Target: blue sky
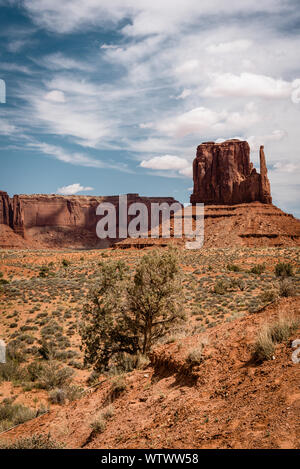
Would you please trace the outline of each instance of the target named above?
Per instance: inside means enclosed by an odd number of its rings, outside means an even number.
[[[173,196],[183,202],[188,202],[192,187],[191,168],[197,145],[208,140],[218,141],[234,137],[249,140],[252,160],[257,166],[259,145],[264,143],[274,203],[285,210],[300,216],[299,112],[300,108],[300,25],[299,2],[295,0],[243,0],[184,0],[180,1],[134,0],[0,0],[0,78],[5,80],[7,91],[6,104],[0,104],[0,150],[1,158],[0,189],[10,193],[53,193],[107,195],[131,192],[156,196]]]

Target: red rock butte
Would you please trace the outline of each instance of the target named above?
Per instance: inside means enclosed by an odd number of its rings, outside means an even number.
[[[270,185],[267,174],[267,167],[264,152],[264,147],[260,146],[260,175],[256,170],[250,160],[250,148],[248,142],[235,139],[231,139],[222,143],[206,142],[198,146],[196,157],[193,163],[193,173],[194,189],[190,199],[192,204],[201,202],[210,205],[225,204],[230,205],[257,201],[267,204],[272,204]]]

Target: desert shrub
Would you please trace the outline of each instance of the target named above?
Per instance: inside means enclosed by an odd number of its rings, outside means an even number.
[[[7,360],[12,360],[16,362],[21,363],[25,361],[25,357],[23,351],[20,349],[21,348],[16,346],[11,343],[9,343],[6,349],[6,352]]]
[[[186,361],[191,367],[199,365],[203,362],[203,347],[202,345],[200,346],[195,348],[189,352],[186,358]]]
[[[229,288],[235,289],[238,288],[242,291],[246,290],[245,289],[245,285],[244,283],[241,279],[237,278],[239,279],[230,279],[229,286]]]
[[[282,297],[288,297],[293,296],[297,293],[295,293],[295,288],[293,284],[289,279],[285,278],[280,282],[279,289],[279,295]]]
[[[256,341],[254,345],[253,354],[253,361],[260,363],[273,357],[275,350],[275,344],[287,341],[292,333],[296,330],[299,325],[299,321],[292,316],[281,315],[278,320],[270,324],[265,324],[261,329],[258,334]]]
[[[91,363],[97,371],[108,371],[110,367],[116,365],[116,361],[121,354],[134,355],[140,353],[144,355],[148,353],[152,345],[161,337],[166,334],[173,324],[183,319],[181,300],[182,296],[180,283],[178,257],[171,249],[162,254],[156,251],[144,256],[137,265],[134,277],[130,278],[128,274],[128,270],[123,262],[107,262],[101,266],[100,277],[100,285],[97,290],[92,292],[89,301],[85,306],[83,314],[83,322],[80,330],[86,363]]]
[[[1,287],[2,286],[10,283],[9,282],[9,281],[3,278],[3,274],[4,273],[0,272],[0,289]]]
[[[109,395],[109,399],[112,401],[124,393],[127,388],[127,385],[125,380],[123,376],[119,376],[113,380],[111,386]]]
[[[234,264],[228,264],[227,266],[227,270],[234,272],[240,272],[241,268],[240,270],[240,267]]]
[[[63,259],[62,262],[63,267],[68,267],[70,265],[70,261],[69,261],[65,259]]]
[[[60,334],[63,332],[63,328],[54,320],[51,320],[48,324],[41,329],[41,334],[43,338],[55,335]]]
[[[270,335],[269,331],[267,327],[264,327],[259,333],[257,337],[256,341],[254,345],[253,356],[253,360],[258,363],[260,363],[266,360],[270,360],[273,356],[275,351],[275,345]]]
[[[105,430],[106,426],[106,422],[102,415],[100,413],[100,416],[96,417],[96,419],[95,420],[91,422],[90,426],[94,434],[103,433]]]
[[[107,407],[103,409],[101,413],[104,419],[107,420],[113,417],[114,413],[114,409],[112,405],[108,405]]]
[[[74,401],[82,396],[83,390],[82,388],[76,385],[71,385],[65,388],[65,390],[67,399],[72,402],[73,401]]]
[[[40,361],[32,361],[27,367],[27,371],[29,380],[33,382],[37,381],[43,371],[43,363]]]
[[[27,368],[29,375],[30,380],[35,383],[35,387],[43,389],[50,390],[55,388],[64,386],[69,384],[72,376],[74,372],[71,368],[65,367],[55,361],[51,360],[46,362],[32,362]]]
[[[280,262],[276,264],[275,269],[275,273],[277,277],[284,277],[293,276],[293,268],[291,264],[290,263],[286,263]]]
[[[25,377],[25,373],[23,369],[20,365],[20,363],[16,358],[12,359],[7,352],[7,358],[6,363],[0,363],[0,381],[5,381],[18,382],[22,381]]]
[[[48,277],[49,273],[49,267],[47,266],[42,266],[41,268],[40,266],[39,277],[43,278]]]
[[[114,409],[112,405],[110,404],[101,411],[96,418],[90,425],[94,434],[100,433],[104,432],[104,431],[106,427],[106,421],[114,416]]]
[[[67,386],[62,388],[56,388],[50,391],[49,394],[49,401],[53,404],[57,404],[61,405],[65,404],[67,400],[71,402],[81,397],[82,395],[83,389],[75,385],[71,386]]]
[[[44,339],[42,339],[41,346],[38,350],[38,352],[44,360],[49,360],[53,358],[54,354],[54,349],[53,344],[52,344],[48,342]]]
[[[125,372],[129,372],[135,369],[140,369],[146,366],[149,362],[146,356],[139,353],[132,355],[122,352],[124,353],[116,354],[110,368],[109,373],[112,374],[121,374]]]
[[[101,374],[100,372],[93,370],[89,376],[88,376],[87,380],[87,384],[90,386],[91,386],[97,383]]]
[[[18,327],[18,323],[17,322],[13,322],[11,323],[10,323],[9,327],[12,329]]]
[[[278,293],[275,289],[271,289],[269,290],[265,290],[259,297],[260,301],[263,303],[269,303],[273,301],[277,298],[278,294]]]
[[[250,274],[251,273],[259,275],[263,273],[264,272],[266,267],[265,264],[258,264],[254,265],[250,270]]]
[[[5,402],[0,404],[0,431],[3,431],[11,427],[25,422],[31,419],[36,416],[36,411],[30,409],[20,404],[14,404],[8,401],[3,401]]]
[[[63,405],[66,401],[67,398],[66,393],[64,389],[57,388],[52,390],[49,393],[49,400],[52,404],[56,404]]]
[[[279,343],[287,341],[292,333],[296,330],[300,322],[292,316],[288,316],[280,315],[279,319],[275,322],[269,326],[269,333],[274,343]]]
[[[65,445],[52,439],[50,435],[34,434],[34,435],[16,440],[14,442],[10,441],[4,442],[0,442],[0,449],[59,449],[63,449]]]
[[[213,293],[221,295],[223,295],[227,292],[228,288],[228,284],[222,280],[217,280],[217,281],[214,287],[213,292]]]

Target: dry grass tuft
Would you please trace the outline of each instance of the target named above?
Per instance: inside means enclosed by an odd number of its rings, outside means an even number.
[[[258,333],[256,341],[254,345],[253,360],[258,363],[261,363],[266,360],[270,360],[274,356],[276,344],[286,342],[299,325],[299,321],[293,316],[288,316],[282,312],[277,321],[270,324],[265,324]]]

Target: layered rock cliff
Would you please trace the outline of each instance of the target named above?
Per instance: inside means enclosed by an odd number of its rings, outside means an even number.
[[[15,195],[11,199],[6,192],[0,191],[0,247],[20,247],[23,239],[23,246],[42,247],[53,247],[88,248],[108,247],[117,240],[99,239],[96,233],[96,226],[101,217],[95,213],[99,204],[104,202],[112,204],[116,208],[117,235],[118,237],[119,205],[119,196],[96,197],[88,196],[69,196],[36,194],[32,195]],[[141,197],[137,194],[127,194],[127,201],[128,207],[133,203],[143,203],[148,209],[148,222],[150,226],[151,214],[151,203],[166,203],[170,205],[177,201],[171,197]],[[132,217],[134,216],[127,215],[127,225]]]
[[[10,199],[7,193],[3,191],[0,191],[0,224],[9,225],[11,225],[12,221],[12,215]]]
[[[198,146],[196,157],[193,163],[193,171],[194,189],[191,198],[191,203],[202,202],[206,204],[232,204],[247,203],[255,201],[259,201],[266,204],[272,203],[269,180],[267,174],[267,169],[263,147],[260,148],[260,175],[256,170],[250,160],[250,149],[249,144],[245,141],[241,141],[233,138],[222,143],[206,142]]]

